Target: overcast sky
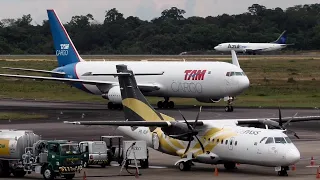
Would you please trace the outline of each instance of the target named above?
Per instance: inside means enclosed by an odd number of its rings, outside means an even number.
[[[224,13],[231,14],[239,14],[247,11],[248,7],[255,3],[266,6],[268,8],[274,8],[279,7],[283,9],[296,5],[320,3],[320,0],[0,0],[0,19],[9,18],[17,18],[22,17],[23,14],[31,14],[33,20],[33,24],[37,23],[41,24],[44,19],[47,19],[46,9],[55,9],[63,23],[70,21],[71,17],[75,15],[84,15],[91,13],[96,20],[100,22],[104,20],[105,11],[114,8],[118,9],[125,17],[132,16],[136,16],[144,20],[150,20],[161,15],[161,12],[165,9],[175,6],[186,11],[185,17],[194,16],[200,16],[204,17],[209,16],[216,16]]]

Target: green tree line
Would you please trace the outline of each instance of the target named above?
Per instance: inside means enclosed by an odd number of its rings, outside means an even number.
[[[91,14],[73,16],[65,26],[80,54],[178,54],[185,51],[204,51],[211,50],[220,43],[233,41],[236,42],[271,42],[277,39],[277,38],[283,30],[287,30],[288,34],[288,38],[287,43],[293,43],[294,45],[288,48],[292,50],[315,50],[320,49],[320,4],[300,5],[288,8],[284,10],[280,8],[270,9],[258,4],[254,4],[248,8],[248,11],[241,14],[231,15],[225,14],[214,17],[213,16],[201,17],[196,16],[184,18],[185,10],[174,7],[164,10],[160,16],[148,21],[142,20],[138,17],[130,16],[125,18],[121,12],[114,8],[106,11],[104,22],[98,23]],[[0,22],[0,54],[54,54],[52,38],[48,21],[44,20],[41,25],[32,25],[32,16],[29,14],[17,19],[2,19]]]

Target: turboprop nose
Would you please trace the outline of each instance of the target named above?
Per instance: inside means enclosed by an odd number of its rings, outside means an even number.
[[[300,159],[300,151],[299,153],[298,149],[294,148],[296,149],[292,149],[287,153],[286,154],[286,160],[289,164],[293,164],[299,161]]]

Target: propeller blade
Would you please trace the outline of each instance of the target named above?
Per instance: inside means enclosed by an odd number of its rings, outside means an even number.
[[[201,147],[203,152],[205,152],[204,146],[203,145],[199,138],[196,136],[195,136],[199,143]]]
[[[201,105],[200,108],[195,121],[193,125],[193,128],[195,128],[198,121],[199,117],[202,107]]]
[[[190,147],[191,142],[190,138],[191,139],[189,135],[189,141],[186,149],[184,153],[185,155],[187,153]]]
[[[187,121],[179,109],[179,112],[183,118],[186,123],[188,127],[188,129],[192,131],[194,129],[192,127]]]
[[[297,134],[297,133],[291,130],[289,130],[287,129],[286,131],[293,133],[296,138],[300,139],[300,138]]]
[[[294,118],[298,113],[296,113],[293,117],[284,124],[283,127],[286,127],[288,124],[289,126],[289,124]]]
[[[282,119],[280,105],[278,109],[279,113],[279,126],[282,127]]]

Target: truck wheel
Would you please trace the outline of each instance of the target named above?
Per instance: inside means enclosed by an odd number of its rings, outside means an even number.
[[[102,166],[100,167],[105,168],[106,166],[106,164],[104,163],[100,165]]]
[[[63,176],[68,180],[72,180],[74,178],[75,174],[67,174]]]
[[[43,173],[43,176],[45,180],[53,180],[54,178],[54,173],[49,167],[45,167],[45,169]]]
[[[8,161],[0,160],[0,177],[6,177],[10,176],[11,172],[10,174],[9,163]]]
[[[24,171],[13,171],[14,178],[15,177],[24,177],[26,174],[26,172]]]

